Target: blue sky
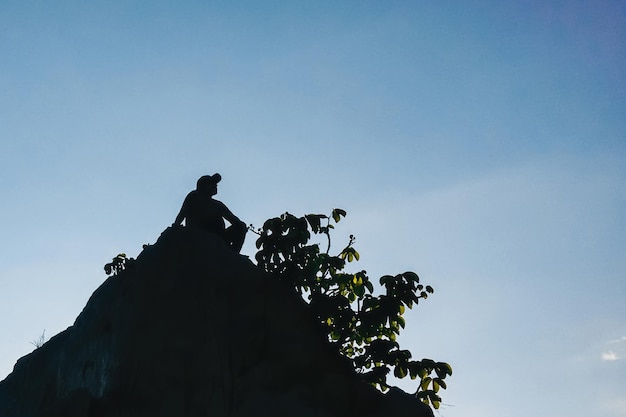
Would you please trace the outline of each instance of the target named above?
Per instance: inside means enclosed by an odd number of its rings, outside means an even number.
[[[0,378],[4,378],[44,330],[49,337],[71,325],[93,291],[106,279],[101,267],[120,251],[134,256],[172,222],[184,197],[201,174],[222,173],[218,197],[246,222],[256,224],[287,211],[298,214],[344,208],[349,216],[337,226],[336,250],[354,233],[362,260],[353,269],[366,269],[371,277],[413,270],[436,289],[434,296],[409,313],[402,341],[416,356],[448,361],[455,368],[439,414],[446,417],[514,417],[530,415],[626,416],[626,43],[626,6],[619,1],[441,2],[168,2],[162,1],[0,2],[0,215],[4,222],[0,250]],[[243,252],[253,255],[253,237],[249,237]]]

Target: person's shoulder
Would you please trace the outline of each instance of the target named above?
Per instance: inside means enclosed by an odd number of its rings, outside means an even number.
[[[185,198],[185,201],[188,201],[196,199],[198,197],[198,193],[197,190],[191,190],[193,191],[189,192]]]

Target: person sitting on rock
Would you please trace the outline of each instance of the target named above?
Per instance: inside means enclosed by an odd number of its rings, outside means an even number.
[[[217,173],[213,175],[206,175],[199,178],[197,182],[196,190],[191,191],[186,197],[180,211],[175,220],[173,226],[181,225],[184,218],[186,227],[202,229],[216,234],[224,240],[233,251],[239,253],[243,245],[247,229],[246,224],[237,217],[221,202],[212,197],[217,194],[217,184],[221,179],[221,175]],[[228,229],[225,225],[224,219],[230,223]]]

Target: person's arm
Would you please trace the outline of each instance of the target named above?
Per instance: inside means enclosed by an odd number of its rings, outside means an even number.
[[[174,222],[172,225],[172,226],[176,226],[180,225],[185,217],[184,212],[182,207]]]
[[[183,219],[186,217],[188,202],[189,199],[191,194],[189,194],[185,199],[179,212],[172,226],[176,226],[182,224]]]
[[[246,227],[246,223],[242,221],[229,210],[224,204],[220,202],[222,213],[223,218],[233,225],[237,225],[242,227]]]

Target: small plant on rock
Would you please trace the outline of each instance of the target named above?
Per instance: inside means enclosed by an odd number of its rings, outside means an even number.
[[[42,348],[41,347],[45,344],[46,340],[45,333],[45,329],[44,329],[41,335],[36,339],[30,342],[36,349]]]
[[[121,253],[112,259],[112,262],[105,264],[104,268],[106,275],[114,275],[119,273],[127,268],[131,264],[135,261],[134,258],[127,258],[125,253]]]

